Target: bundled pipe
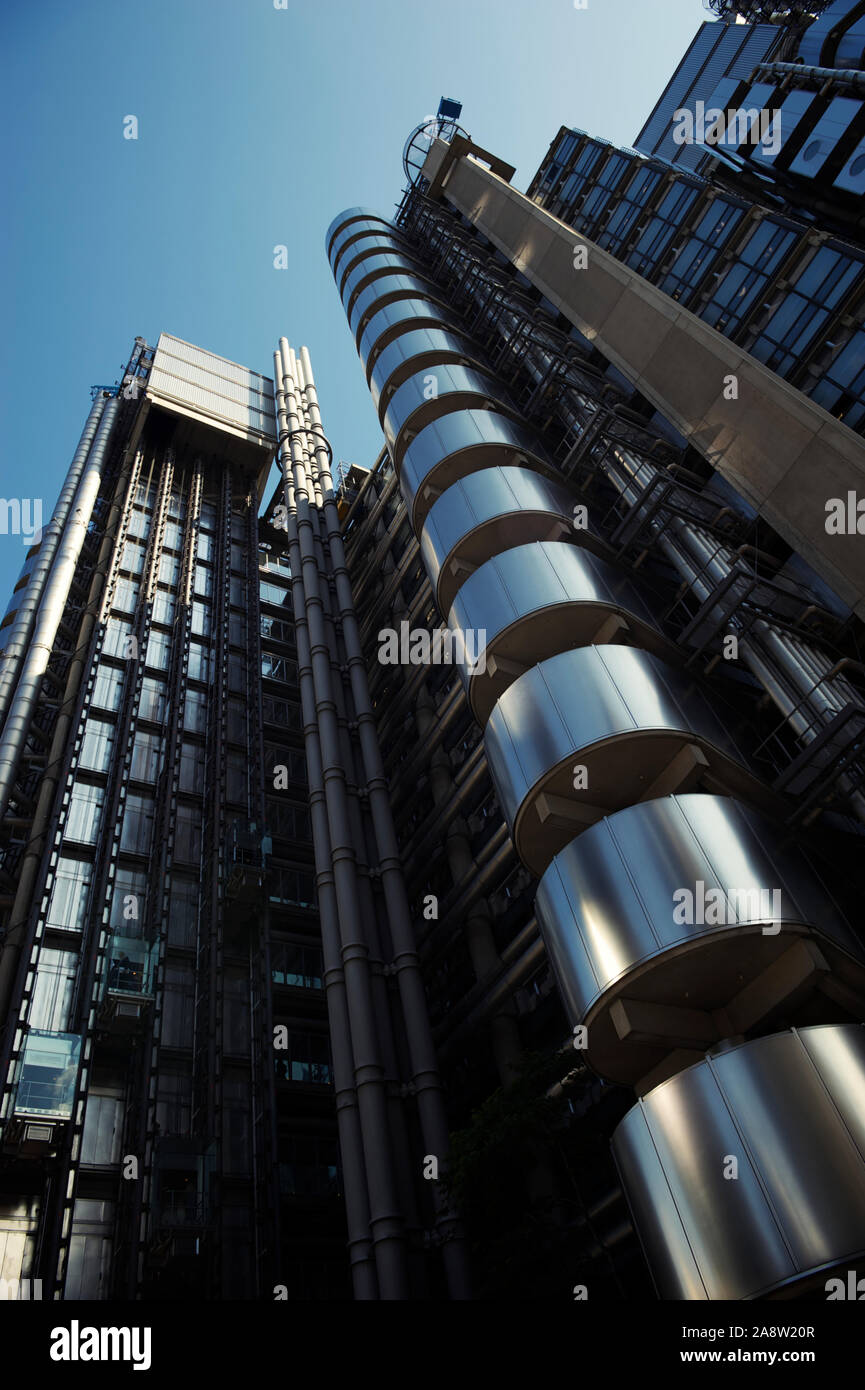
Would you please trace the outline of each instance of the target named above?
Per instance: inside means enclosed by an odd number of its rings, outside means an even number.
[[[102,471],[120,402],[114,396],[106,404],[68,515],[34,623],[30,645],[22,665],[0,740],[0,817],[7,810],[21,753],[24,747],[57,632],[67,600],[101,482]]]

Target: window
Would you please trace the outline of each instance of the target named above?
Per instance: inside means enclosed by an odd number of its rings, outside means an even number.
[[[121,569],[133,575],[141,575],[144,569],[145,553],[145,547],[134,540],[128,539],[124,545],[120,565]]]
[[[174,621],[176,602],[174,596],[165,590],[159,589],[156,593],[154,598],[152,616],[154,621],[170,627]]]
[[[179,580],[181,564],[180,556],[164,550],[159,560],[158,575],[158,581],[174,588]]]
[[[167,521],[165,526],[163,543],[164,548],[176,551],[182,550],[183,532],[182,528],[178,523],[171,521]]]
[[[278,606],[291,605],[291,590],[288,586],[265,581],[261,581],[259,588],[261,602]]]
[[[191,1077],[181,1072],[173,1072],[165,1068],[160,1068],[158,1080],[156,1115],[160,1130],[163,1135],[186,1136],[190,1134],[192,1086]]]
[[[64,839],[86,844],[94,844],[97,838],[105,795],[103,787],[77,782],[73,785],[64,823]]]
[[[199,564],[195,566],[194,585],[194,593],[199,596],[209,598],[213,596],[214,578],[212,569]]]
[[[136,580],[120,578],[117,583],[112,605],[113,609],[122,613],[134,613],[137,604],[139,585]]]
[[[140,700],[138,712],[139,717],[157,722],[162,722],[164,717],[166,697],[166,687],[164,682],[152,677],[145,677],[142,682]]]
[[[285,1159],[278,1164],[280,1193],[284,1195],[311,1196],[323,1197],[337,1194],[339,1190],[337,1144],[335,1139],[310,1135],[297,1135],[287,1137],[282,1148]]]
[[[133,510],[129,517],[128,536],[144,539],[148,536],[150,527],[150,519],[143,511]]]
[[[293,684],[297,683],[297,666],[296,662],[287,657],[267,652],[262,652],[261,659],[261,670],[262,676],[282,683]]]
[[[121,849],[144,855],[149,853],[152,842],[154,814],[154,797],[149,794],[129,793],[126,800],[121,839]]]
[[[184,730],[196,733],[202,733],[206,730],[207,708],[207,698],[205,692],[190,689],[186,691],[184,709]]]
[[[229,615],[229,640],[232,645],[238,646],[242,646],[246,643],[247,622],[245,613],[237,612],[232,610]]]
[[[214,554],[214,539],[213,535],[206,532],[200,531],[198,536],[197,549],[197,556],[199,560],[212,561]]]
[[[163,1022],[162,1043],[170,1047],[191,1047],[193,1039],[194,976],[191,968],[185,965],[168,963],[165,970],[165,986],[163,996]]]
[[[119,708],[121,691],[124,673],[120,668],[105,665],[100,663],[95,680],[92,701],[95,706],[111,711],[115,711]]]
[[[60,856],[57,866],[46,918],[46,925],[60,930],[79,931],[83,929],[92,874],[92,866],[88,862]]]
[[[131,635],[133,625],[113,616],[107,621],[102,650],[103,655],[125,659],[128,654],[127,640]]]
[[[31,1030],[25,1037],[15,1103],[15,1113],[46,1116],[58,1119],[71,1119],[80,1059],[81,1039],[78,1035]]]
[[[154,629],[150,631],[146,653],[146,665],[162,671],[168,671],[170,652],[171,638],[169,634]]]
[[[332,1080],[327,1035],[292,1031],[288,1035],[286,1049],[275,1051],[274,1062],[277,1079],[287,1081],[321,1085],[328,1085]]]
[[[229,698],[228,705],[228,715],[227,728],[229,740],[236,743],[245,743],[247,736],[247,710],[244,702],[233,698]]]
[[[67,1027],[79,956],[69,951],[43,947],[39,954],[37,972],[27,1020],[31,1028],[53,1031],[62,1031]]]
[[[263,719],[265,723],[275,724],[288,729],[299,731],[302,726],[300,705],[292,701],[269,695],[263,695]]]
[[[181,751],[179,786],[182,791],[200,794],[203,788],[204,780],[205,755],[203,746],[184,739]]]
[[[91,717],[86,721],[79,762],[80,767],[97,772],[106,772],[109,766],[115,734],[114,726],[106,721]]]
[[[226,759],[226,795],[228,800],[245,806],[247,802],[248,758],[245,753],[229,752]]]
[[[199,884],[196,879],[174,873],[170,882],[168,939],[173,946],[190,947],[195,944],[198,912]]]
[[[320,947],[280,941],[274,941],[272,946],[271,965],[271,977],[274,984],[308,989],[321,990],[323,986],[323,973],[322,952]]]
[[[115,874],[110,903],[109,925],[115,930],[130,936],[138,936],[143,929],[146,910],[147,886],[147,874],[142,870],[119,866]]]
[[[233,693],[243,692],[246,684],[246,664],[242,656],[233,653],[229,655],[228,670],[228,688]]]
[[[211,613],[209,605],[194,600],[192,607],[192,617],[191,630],[194,635],[207,637],[211,636]]]
[[[162,758],[163,740],[159,734],[138,729],[133,746],[130,775],[135,780],[154,783],[159,775]]]
[[[315,892],[314,879],[311,873],[283,866],[274,866],[269,876],[269,898],[271,902],[288,904],[306,908],[314,907],[315,902]]]
[[[188,666],[188,675],[190,679],[199,680],[206,683],[208,681],[210,666],[210,652],[208,647],[198,642],[190,642]]]
[[[199,863],[201,848],[201,813],[199,807],[180,804],[177,809],[175,825],[175,858],[188,863]]]

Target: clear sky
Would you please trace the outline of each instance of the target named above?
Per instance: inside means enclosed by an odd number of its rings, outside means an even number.
[[[273,347],[281,334],[310,348],[325,424],[338,458],[370,464],[381,447],[381,435],[324,253],[324,230],[343,207],[368,204],[389,216],[400,197],[404,137],[448,95],[464,102],[461,123],[477,141],[517,166],[515,185],[525,190],[560,124],[574,125],[619,144],[631,143],[706,13],[701,0],[589,0],[584,10],[569,0],[286,0],[226,0],[1,0],[3,205],[0,263],[3,308],[0,497],[40,497],[48,519],[89,409],[89,387],[117,380],[137,334],[153,343],[163,330],[271,375]],[[22,539],[0,534],[0,615],[24,559]],[[274,270],[273,247],[289,246],[290,268]],[[138,140],[123,139],[124,116],[138,117]]]

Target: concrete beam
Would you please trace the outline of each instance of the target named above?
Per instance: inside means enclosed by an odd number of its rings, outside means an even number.
[[[861,438],[796,389],[650,283],[527,198],[491,170],[456,150],[449,159],[435,144],[430,157],[435,156],[435,184],[445,200],[466,217],[633,383],[859,616],[865,620],[865,546],[861,534],[827,534],[827,501],[853,493],[865,499],[865,447]],[[737,400],[725,399],[725,378],[737,378]],[[575,269],[575,247],[587,247],[587,266]]]

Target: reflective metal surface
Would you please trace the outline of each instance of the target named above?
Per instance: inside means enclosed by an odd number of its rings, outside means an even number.
[[[372,369],[369,384],[374,403],[380,414],[386,407],[391,395],[409,375],[427,365],[448,362],[458,362],[479,367],[478,351],[469,339],[460,334],[438,328],[420,327],[401,335],[380,353]]]
[[[362,207],[354,207],[345,210],[336,217],[329,226],[325,235],[325,243],[328,255],[332,265],[334,256],[343,239],[349,234],[349,226],[363,221],[386,228],[390,228],[390,224],[374,209]]]
[[[411,249],[397,234],[380,231],[376,232],[371,230],[351,235],[346,238],[337,254],[333,267],[334,276],[341,296],[345,276],[360,260],[376,251],[384,253],[404,254],[411,263],[415,259]]]
[[[808,980],[806,951],[786,953],[810,936],[837,978],[865,997],[865,972],[858,943],[821,882],[799,856],[781,847],[779,831],[762,815],[728,797],[693,793],[636,804],[590,827],[557,854],[539,882],[535,907],[541,931],[571,1022],[587,1024],[586,1061],[604,1076],[627,1085],[635,1083],[679,1046],[702,1052],[716,1040],[753,1029],[779,1008],[794,1022],[811,1002],[823,978],[818,968]],[[619,999],[652,1005],[642,1019],[651,1018],[654,1032],[622,1031],[623,1016],[610,1014]]]
[[[621,642],[672,656],[674,650],[657,629],[646,606],[623,572],[576,544],[547,541],[514,548],[490,559],[463,583],[447,620],[451,630],[486,634],[485,661],[459,663],[460,674],[478,723],[483,725],[496,701],[520,673],[537,663],[566,649],[610,642]]]
[[[351,320],[351,311],[359,292],[368,284],[390,272],[414,274],[422,271],[422,267],[413,263],[403,254],[377,251],[364,257],[349,270],[345,277],[341,293],[341,297],[347,313]]]
[[[829,1267],[857,1259],[865,1250],[865,1028],[851,1024],[812,1027],[766,1036],[705,1059],[655,1088],[624,1117],[613,1135],[613,1150],[638,1233],[662,1299],[753,1299],[807,1281],[814,1285],[814,1296],[824,1298]],[[737,1160],[737,1178],[730,1179],[731,1159]]]
[[[535,539],[556,539],[570,533],[573,514],[570,497],[562,487],[535,473],[519,467],[501,466],[474,473],[450,486],[432,506],[420,538],[422,557],[441,611],[446,613],[469,573],[496,553]]]
[[[369,377],[374,368],[379,354],[400,336],[425,326],[448,328],[450,321],[450,314],[446,307],[430,299],[407,296],[394,299],[372,314],[364,328],[358,346],[359,355]]]
[[[385,412],[383,428],[395,465],[398,470],[405,447],[418,432],[430,421],[465,408],[480,410],[495,408],[507,414],[514,409],[502,384],[487,372],[457,364],[440,363],[432,367],[419,369],[395,391]]]
[[[418,276],[405,274],[391,274],[375,280],[360,292],[349,315],[350,326],[357,342],[366,324],[366,320],[382,305],[395,296],[410,294],[423,298],[440,299],[440,292],[433,283]]]
[[[400,468],[400,486],[416,532],[422,528],[430,509],[437,498],[457,481],[483,469],[488,469],[496,465],[516,465],[539,471],[554,479],[555,471],[534,434],[526,426],[499,413],[468,408],[430,423],[421,430],[405,452]],[[561,483],[553,483],[561,492]]]
[[[750,798],[765,796],[765,789],[742,765],[735,747],[688,674],[641,650],[620,646],[596,646],[560,653],[515,679],[493,708],[483,737],[493,780],[517,849],[525,865],[540,875],[557,852],[585,827],[606,814],[643,799],[694,788],[708,774],[717,785]],[[575,790],[574,766],[586,768],[578,777],[582,785]]]

